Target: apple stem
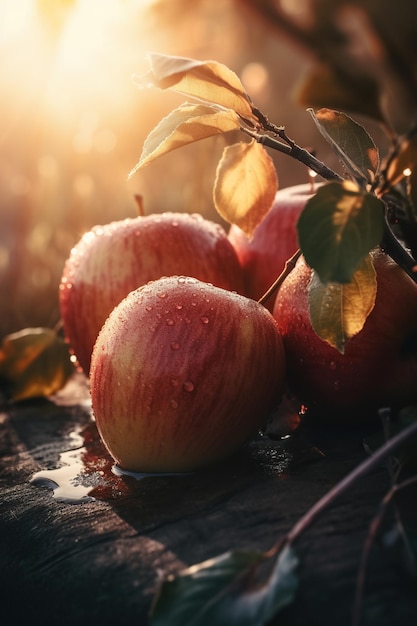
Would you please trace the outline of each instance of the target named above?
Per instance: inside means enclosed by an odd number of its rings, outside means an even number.
[[[134,197],[135,201],[137,205],[137,210],[138,216],[143,217],[145,213],[144,212],[144,207],[143,196],[139,194],[135,194]]]
[[[258,301],[260,304],[265,305],[265,302],[274,294],[278,291],[281,285],[293,269],[302,253],[299,248],[286,262],[283,270],[281,273],[271,286],[262,296]]]

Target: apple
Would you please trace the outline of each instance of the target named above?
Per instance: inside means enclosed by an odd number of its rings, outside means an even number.
[[[285,355],[281,337],[271,313],[260,304],[239,294],[225,290],[190,277],[172,276],[152,281],[128,294],[112,311],[99,334],[93,351],[90,374],[90,388],[93,412],[101,438],[117,464],[124,470],[138,472],[189,472],[216,463],[229,456],[246,442],[265,424],[269,414],[280,401],[285,377]]]
[[[59,288],[59,302],[65,336],[83,371],[88,377],[92,350],[99,331],[110,312],[130,291],[150,281],[166,275],[187,274],[226,289],[243,292],[243,275],[236,255],[223,227],[197,214],[173,213],[167,212],[117,221],[94,227],[82,237],[72,250],[64,266]]]
[[[299,216],[308,200],[315,192],[316,187],[311,184],[300,184],[278,190],[271,208],[261,223],[256,227],[252,240],[238,226],[232,225],[229,230],[228,237],[235,249],[244,272],[245,286],[245,292],[248,297],[258,300],[264,295],[284,269],[286,261],[295,253],[298,248],[297,223]],[[264,303],[269,310],[273,310],[274,296]]]
[[[417,401],[417,285],[390,257],[377,248],[372,254],[377,277],[377,294],[374,308],[368,317],[362,330],[346,342],[344,355],[317,336],[311,325],[309,317],[307,290],[312,271],[302,256],[282,285],[277,295],[273,312],[283,338],[287,359],[288,385],[307,409],[307,413],[323,419],[354,421],[365,417],[374,418],[378,408],[387,406],[398,407]]]

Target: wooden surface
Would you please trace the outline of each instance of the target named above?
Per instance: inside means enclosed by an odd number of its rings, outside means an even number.
[[[194,475],[146,478],[140,481],[111,473],[112,464],[98,438],[88,402],[88,390],[83,379],[74,379],[57,398],[3,406],[0,415],[0,626],[23,624],[147,625],[149,607],[160,576],[236,548],[268,549],[331,487],[366,457],[362,441],[369,433],[362,429],[311,428],[284,442],[261,437],[223,466]],[[389,486],[388,472],[383,466],[372,472],[331,507],[298,541],[300,587],[297,599],[274,623],[298,626],[349,626],[359,562],[372,518]],[[364,591],[363,626],[414,626],[417,622],[417,583],[405,570],[397,549],[389,549],[378,539],[372,549]],[[30,482],[37,471],[54,469],[63,463],[61,453],[76,447],[84,468],[82,482],[92,487],[92,500],[68,503],[57,500],[51,488]],[[408,517],[417,513],[416,490],[403,498]],[[382,536],[392,527],[392,516],[388,514]]]

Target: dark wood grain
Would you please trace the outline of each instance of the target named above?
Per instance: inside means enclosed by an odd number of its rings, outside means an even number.
[[[140,481],[117,477],[111,471],[112,463],[99,440],[90,412],[86,382],[75,378],[56,399],[28,402],[13,406],[4,405],[0,417],[0,626],[35,623],[43,624],[146,625],[149,606],[161,576],[235,548],[268,549],[306,512],[310,506],[366,456],[362,443],[367,433],[364,428],[310,428],[285,443],[261,437],[224,465],[195,475],[150,477]],[[338,501],[300,538],[297,547],[300,558],[300,587],[297,599],[274,623],[298,626],[349,626],[359,561],[370,523],[390,482],[386,468],[381,467],[365,478]],[[398,550],[385,548],[379,540],[372,549],[365,590],[362,626],[416,625],[417,616],[417,582],[405,570]],[[37,471],[59,466],[61,453],[73,446],[72,434],[76,430],[84,440],[85,481],[91,481],[94,500],[73,504],[55,500],[52,490],[29,482]],[[404,497],[404,510],[414,524],[417,500],[415,491]],[[388,516],[385,528],[391,528],[392,518]]]

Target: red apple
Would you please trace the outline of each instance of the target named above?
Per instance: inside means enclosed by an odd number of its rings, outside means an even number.
[[[65,335],[83,370],[88,376],[93,345],[104,322],[111,311],[131,290],[159,277],[178,274],[186,274],[211,283],[223,288],[243,292],[243,281],[242,272],[235,252],[223,228],[219,225],[196,214],[167,213],[114,221],[103,226],[97,226],[85,234],[72,250],[63,270],[59,293],[61,314]]]
[[[123,470],[142,472],[179,472],[192,471],[222,460],[242,446],[266,421],[270,412],[280,401],[285,375],[285,357],[281,338],[272,315],[260,304],[243,296],[188,277],[165,277],[150,283],[130,293],[110,314],[98,336],[91,361],[90,384],[93,410],[99,432],[109,452]]]
[[[244,272],[246,295],[256,300],[260,299],[273,283],[283,270],[286,262],[296,251],[299,246],[296,226],[299,216],[308,200],[315,192],[311,184],[301,184],[278,190],[273,204],[269,212],[256,229],[251,240],[237,225],[232,225],[229,231],[228,236],[235,249]],[[273,310],[274,295],[265,304],[269,310]]]
[[[282,334],[287,358],[287,369],[289,386],[313,415],[324,418],[353,420],[365,417],[374,417],[378,408],[386,406],[396,407],[417,401],[417,285],[391,258],[378,249],[372,253],[377,276],[377,292],[375,306],[366,321],[362,331],[346,342],[344,354],[332,347],[314,332],[309,318],[307,288],[312,274],[302,256],[279,290],[276,300],[273,313]]]

